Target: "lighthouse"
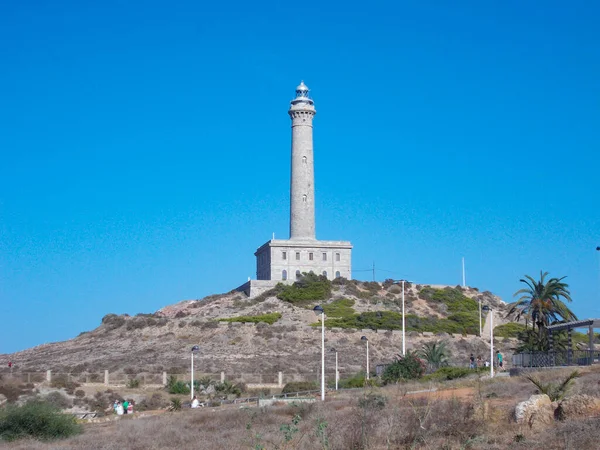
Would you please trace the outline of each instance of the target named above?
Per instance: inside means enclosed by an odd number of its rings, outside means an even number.
[[[309,89],[303,81],[295,88],[295,96],[291,101],[288,111],[291,121],[291,155],[289,240],[271,239],[256,250],[256,280],[250,280],[239,288],[253,296],[273,287],[279,282],[290,283],[301,278],[304,273],[312,273],[323,276],[330,280],[342,277],[351,279],[351,256],[352,246],[349,241],[325,240],[317,240],[315,228],[315,170],[313,144],[313,122],[316,112],[314,102],[310,95]]]
[[[315,229],[314,172],[313,141],[313,119],[316,112],[313,101],[309,97],[309,89],[302,81],[296,89],[296,96],[291,102],[288,113],[292,122],[291,176],[290,191],[290,240],[316,240]]]

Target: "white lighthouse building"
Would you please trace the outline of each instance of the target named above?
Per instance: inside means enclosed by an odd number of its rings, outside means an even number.
[[[314,272],[331,280],[340,277],[351,278],[351,242],[344,241],[317,240],[315,228],[315,198],[313,142],[313,121],[316,111],[307,86],[302,81],[296,89],[296,96],[291,102],[288,113],[292,122],[291,174],[290,201],[290,236],[288,240],[271,239],[255,251],[257,266],[256,281],[248,282],[246,291],[252,295],[271,287],[278,282],[293,281],[299,278],[302,273]]]

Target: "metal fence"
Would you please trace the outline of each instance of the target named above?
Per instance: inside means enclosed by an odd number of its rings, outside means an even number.
[[[583,366],[592,364],[600,359],[600,352],[588,350],[569,350],[565,351],[541,352],[525,352],[512,355],[512,363],[513,367],[546,367],[569,366]]]

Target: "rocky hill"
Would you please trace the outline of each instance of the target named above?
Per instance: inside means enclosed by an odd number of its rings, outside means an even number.
[[[278,372],[305,374],[316,373],[320,364],[320,327],[314,326],[318,319],[312,310],[314,305],[323,304],[327,314],[326,347],[338,349],[341,373],[351,373],[364,369],[365,351],[361,336],[366,335],[369,340],[372,366],[392,360],[402,349],[401,320],[401,287],[389,281],[383,283],[350,281],[342,279],[331,282],[315,277],[289,287],[282,286],[253,299],[235,291],[198,300],[185,301],[165,307],[153,314],[140,314],[135,316],[107,314],[99,327],[67,341],[43,345],[2,357],[15,361],[21,371],[96,372],[107,369],[112,372],[141,373],[185,373],[188,369],[190,348],[197,344],[202,349],[197,357],[198,370],[207,373],[230,373],[274,374]],[[407,349],[418,349],[428,340],[447,340],[454,364],[465,364],[470,353],[489,355],[489,340],[474,336],[479,330],[478,301],[490,305],[497,311],[495,325],[500,323],[507,305],[498,296],[472,288],[407,284],[405,291]],[[507,350],[510,343],[497,342],[501,349]],[[328,299],[323,301],[307,300],[307,297]]]

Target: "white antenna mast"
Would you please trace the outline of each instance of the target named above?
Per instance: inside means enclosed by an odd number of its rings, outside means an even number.
[[[462,261],[462,286],[465,287],[466,287],[466,283],[465,266],[465,259],[463,256]]]

